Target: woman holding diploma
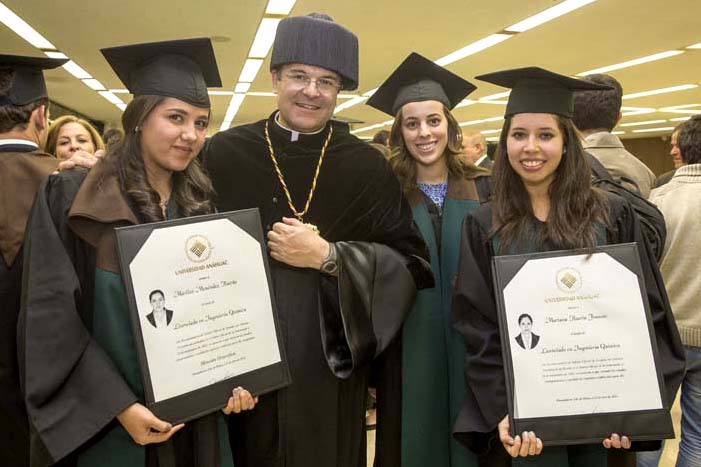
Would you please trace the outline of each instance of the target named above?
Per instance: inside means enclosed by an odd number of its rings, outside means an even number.
[[[489,173],[461,160],[461,130],[450,110],[476,88],[471,83],[416,53],[411,53],[368,100],[367,104],[396,118],[389,137],[393,155],[390,162],[402,183],[405,195],[412,206],[413,218],[430,250],[436,286],[420,292],[413,308],[402,329],[401,361],[389,370],[400,368],[402,384],[400,417],[391,417],[402,425],[401,462],[402,467],[422,466],[453,467],[478,465],[475,457],[464,447],[452,440],[451,431],[464,394],[463,356],[465,352],[461,337],[452,328],[450,317],[452,283],[457,267],[460,227],[465,216],[487,199],[489,188]],[[378,453],[388,447],[378,445]],[[381,390],[378,396],[382,402]]]
[[[572,121],[572,92],[576,90],[601,89],[599,85],[563,76],[538,68],[524,68],[481,75],[478,79],[512,88],[493,168],[494,199],[474,212],[464,222],[457,284],[453,310],[456,328],[464,335],[467,348],[466,361],[467,396],[454,429],[455,436],[474,450],[493,459],[493,465],[508,465],[508,457],[540,456],[527,464],[556,467],[580,465],[590,467],[607,466],[606,448],[630,448],[632,440],[623,434],[613,433],[599,445],[544,447],[536,432],[523,432],[510,437],[507,411],[506,386],[496,308],[490,268],[492,256],[582,248],[616,243],[637,242],[654,326],[664,384],[665,407],[671,406],[683,373],[684,355],[657,265],[641,232],[639,222],[629,204],[621,198],[590,187],[590,169]],[[523,461],[515,458],[512,465],[520,465]]]
[[[210,114],[207,86],[221,85],[210,39],[195,39],[117,47],[101,51],[134,97],[124,111],[122,122],[126,136],[89,172],[74,170],[52,176],[40,189],[29,222],[25,253],[24,295],[19,327],[20,365],[32,433],[31,462],[34,466],[64,465],[95,466],[233,466],[226,425],[221,414],[216,413],[176,426],[159,419],[142,404],[144,394],[115,245],[114,228],[213,212],[211,184],[195,159],[204,143]],[[253,408],[255,401],[244,389],[236,388],[228,401],[221,401],[225,414]]]

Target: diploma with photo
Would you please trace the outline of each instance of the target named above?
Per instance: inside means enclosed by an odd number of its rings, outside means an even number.
[[[179,423],[222,408],[237,385],[256,395],[274,390],[289,384],[290,378],[278,327],[265,244],[258,209],[239,211],[187,218],[116,229],[121,268],[129,302],[131,322],[144,385],[147,406],[159,417],[172,423]]]
[[[533,431],[548,445],[598,443],[613,433],[625,434],[636,440],[674,438],[669,410],[665,409],[656,343],[636,244],[619,244],[588,250],[565,251],[494,257],[493,268],[501,340],[506,374],[511,432]]]

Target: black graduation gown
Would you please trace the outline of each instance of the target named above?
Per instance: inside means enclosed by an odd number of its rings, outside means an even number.
[[[0,145],[0,396],[0,465],[21,467],[29,464],[29,443],[27,419],[23,398],[20,389],[16,344],[17,322],[20,306],[22,267],[22,246],[27,218],[39,184],[56,168],[57,160],[48,154],[36,151],[35,147],[28,145]]]
[[[425,245],[412,223],[411,210],[402,195],[401,186],[384,159],[371,147],[350,134],[347,125],[332,121],[317,135],[299,135],[299,141],[291,141],[291,133],[278,126],[272,114],[268,120],[270,135],[277,159],[295,205],[301,210],[307,198],[322,146],[332,125],[334,133],[325,155],[310,210],[303,220],[318,225],[323,238],[336,243],[339,260],[339,277],[335,279],[310,269],[295,268],[271,260],[271,273],[282,335],[293,381],[288,388],[262,396],[253,412],[232,417],[232,444],[237,467],[357,467],[365,464],[364,408],[366,392],[368,363],[388,345],[413,303],[417,287],[424,287],[432,283]],[[292,217],[283,189],[274,171],[264,134],[265,120],[214,135],[203,152],[203,159],[218,195],[217,206],[220,211],[259,207],[265,231],[284,216]]]
[[[462,232],[462,242],[453,311],[453,317],[456,328],[464,335],[467,348],[466,361],[467,396],[454,427],[454,436],[477,453],[484,453],[491,450],[503,450],[496,431],[497,425],[507,413],[505,381],[496,309],[492,285],[491,269],[492,249],[488,234],[492,225],[492,210],[491,203],[481,206],[465,220]],[[670,409],[684,373],[684,352],[658,267],[631,206],[623,199],[608,192],[612,227],[606,234],[608,244],[637,242],[655,331],[665,389],[663,396],[665,406]],[[649,443],[634,443],[634,448],[652,448]],[[560,249],[554,246],[545,250]]]
[[[137,445],[115,418],[120,412],[135,402],[144,402],[144,391],[129,319],[126,292],[121,278],[114,228],[142,223],[121,191],[117,177],[107,163],[100,162],[88,173],[83,170],[65,171],[50,177],[41,185],[30,215],[25,243],[22,305],[18,325],[18,350],[24,395],[30,419],[31,447],[31,463],[33,467],[57,466],[144,467],[231,467],[233,463],[223,414],[216,412],[189,422],[166,443]],[[168,218],[178,218],[178,208],[172,197],[168,207]]]

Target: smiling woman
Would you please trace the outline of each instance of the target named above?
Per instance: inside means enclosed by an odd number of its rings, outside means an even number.
[[[683,352],[657,265],[631,206],[623,199],[590,186],[591,171],[572,120],[572,94],[574,90],[601,89],[599,85],[563,76],[538,68],[526,68],[492,73],[477,78],[496,84],[512,88],[494,164],[494,199],[473,212],[464,222],[453,315],[467,345],[466,364],[467,395],[455,428],[455,434],[463,443],[490,460],[491,465],[504,465],[514,456],[513,465],[531,465],[561,467],[584,465],[595,467],[608,465],[606,448],[630,448],[632,439],[615,433],[598,445],[560,446],[544,447],[536,432],[510,434],[497,314],[491,278],[491,261],[493,256],[591,247],[616,243],[637,242],[660,355],[668,406],[673,402],[684,367]],[[524,349],[535,348],[540,337],[532,332],[533,319],[526,313],[518,317],[522,333],[516,339]],[[520,457],[539,456],[525,461]]]
[[[400,414],[391,414],[401,425],[402,441],[401,466],[467,467],[477,465],[477,459],[468,450],[451,439],[451,428],[465,391],[463,366],[464,347],[458,334],[451,329],[450,310],[453,278],[457,269],[460,227],[465,216],[489,198],[489,173],[463,159],[461,131],[450,110],[475,88],[472,84],[413,52],[390,76],[367,103],[372,106],[396,117],[390,136],[392,155],[390,162],[398,175],[412,208],[413,218],[430,250],[432,268],[436,282],[436,288],[419,292],[416,303],[404,325],[401,337],[401,361],[389,366],[401,368],[402,408]],[[384,400],[383,388],[378,388],[378,414],[381,425],[388,412],[383,410]],[[377,457],[386,457],[387,446],[377,445]]]
[[[114,239],[114,228],[213,212],[211,183],[195,159],[204,143],[211,108],[206,86],[221,86],[210,39],[192,39],[103,49],[103,54],[134,96],[121,117],[125,135],[90,172],[70,171],[53,176],[41,187],[28,228],[31,235],[25,247],[27,258],[25,266],[34,279],[24,283],[27,300],[21,315],[23,366],[25,398],[38,443],[32,446],[32,465],[49,466],[74,456],[81,466],[234,466],[222,413],[214,413],[177,427],[159,419],[143,404],[144,391],[130,326],[125,295]],[[149,297],[154,309],[149,320],[154,327],[167,327],[174,312],[165,308],[165,293],[156,289]],[[232,388],[232,397],[221,402],[226,414],[252,408],[255,403],[248,391]],[[45,340],[47,331],[55,336]],[[48,329],[60,329],[59,335]]]

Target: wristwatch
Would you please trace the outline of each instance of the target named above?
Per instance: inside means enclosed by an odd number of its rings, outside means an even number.
[[[320,272],[330,275],[336,274],[338,268],[337,261],[337,256],[335,246],[333,242],[329,242],[329,253],[323,261],[320,267]]]

